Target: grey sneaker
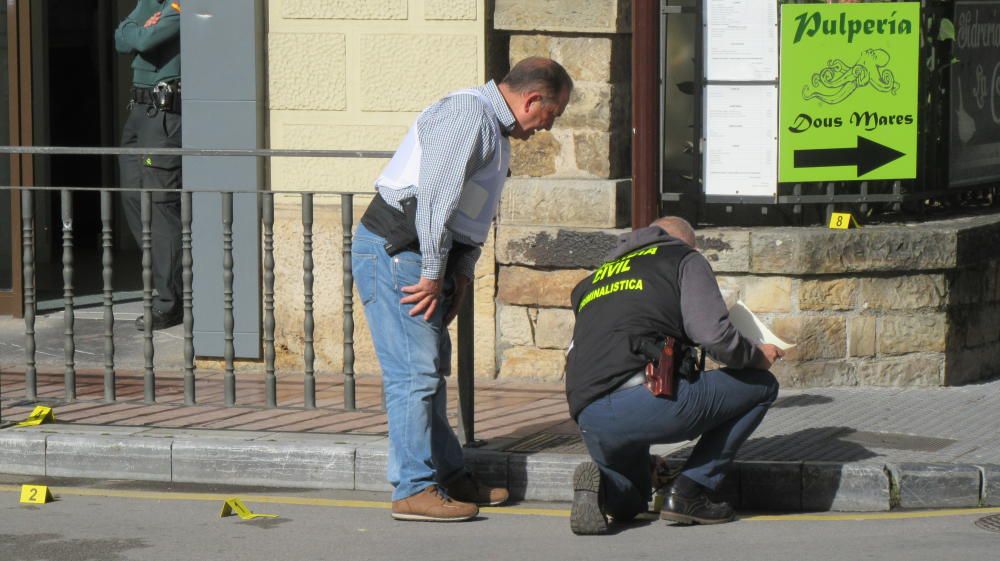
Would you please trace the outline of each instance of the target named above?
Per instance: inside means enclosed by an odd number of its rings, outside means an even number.
[[[573,477],[574,495],[570,518],[571,530],[578,535],[599,535],[608,533],[608,521],[603,509],[603,496],[601,488],[601,473],[597,465],[592,462],[585,462],[576,467]]]

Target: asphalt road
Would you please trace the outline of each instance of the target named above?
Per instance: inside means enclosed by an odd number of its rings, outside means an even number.
[[[477,521],[458,524],[395,522],[390,517],[385,493],[255,489],[143,484],[127,482],[0,477],[0,561],[251,560],[513,560],[598,560],[637,559],[717,561],[883,560],[887,561],[1000,560],[1000,534],[977,528],[973,522],[1000,510],[888,513],[876,515],[766,516],[744,513],[737,522],[713,527],[672,527],[657,519],[639,522],[608,536],[578,537],[569,531],[567,504],[535,503],[485,510]],[[243,521],[236,517],[219,518],[224,499],[238,496],[253,512],[277,514],[278,518]],[[20,484],[48,483],[58,500],[44,505],[19,504]]]

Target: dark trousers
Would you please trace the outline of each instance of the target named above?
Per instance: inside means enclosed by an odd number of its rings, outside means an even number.
[[[607,394],[586,407],[577,420],[585,443],[592,458],[602,471],[606,512],[618,520],[628,520],[645,511],[651,495],[650,445],[686,441],[701,436],[682,470],[683,475],[710,489],[716,489],[731,465],[738,450],[756,428],[777,396],[778,382],[768,371],[723,369],[704,372],[690,380],[680,378],[675,399],[656,398],[642,385]]]
[[[161,313],[171,313],[182,301],[181,238],[180,199],[178,191],[182,185],[181,156],[157,156],[119,155],[120,179],[122,189],[152,188],[165,190],[152,193],[152,216],[151,229],[153,286],[157,293],[152,306]],[[148,105],[136,103],[132,108],[124,126],[121,147],[181,148],[181,114],[173,112],[153,111]],[[129,227],[138,245],[142,248],[141,197],[137,191],[123,191],[122,200]]]

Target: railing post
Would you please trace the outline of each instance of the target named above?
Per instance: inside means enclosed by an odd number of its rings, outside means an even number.
[[[233,192],[222,192],[223,243],[224,253],[223,257],[224,277],[224,335],[225,345],[224,349],[225,365],[225,406],[234,406],[236,399],[234,357],[235,353],[234,344],[233,277],[233,248],[232,235],[233,213]]]
[[[25,356],[26,360],[25,381],[26,400],[33,401],[37,399],[36,345],[35,334],[35,320],[36,302],[35,297],[34,236],[34,214],[33,193],[32,189],[23,189],[21,200],[22,228],[24,313],[25,327]]]
[[[114,364],[114,354],[115,350],[114,337],[113,286],[112,209],[112,193],[107,190],[101,190],[102,256],[103,296],[104,347],[104,360],[105,364],[104,379],[104,391],[105,401],[112,402],[116,400],[116,378]]]
[[[275,347],[274,342],[275,325],[274,308],[274,284],[275,278],[274,269],[273,240],[274,208],[274,200],[273,193],[262,193],[263,205],[262,213],[264,230],[264,303],[265,307],[264,322],[265,391],[267,407],[276,407]]]
[[[313,305],[313,235],[312,231],[313,219],[313,193],[302,193],[303,251],[304,313],[304,340],[305,344],[304,355],[304,402],[306,408],[315,408],[314,348],[313,343],[314,328]]]
[[[192,193],[185,189],[181,194],[181,235],[182,257],[182,292],[184,336],[184,383],[185,405],[196,405],[196,388],[194,368],[193,317],[193,300],[192,213]]]
[[[459,403],[459,431],[462,444],[466,446],[477,446],[474,436],[475,423],[474,406],[474,299],[474,281],[472,281],[466,291],[465,297],[460,306],[458,317],[457,338],[458,354],[457,358]]]
[[[351,257],[352,249],[353,209],[353,194],[341,194],[341,203],[343,246],[342,258],[343,264],[343,363],[344,385],[344,407],[348,410],[356,410],[356,394],[354,364],[355,360],[353,335],[354,331],[353,306],[353,277]]]
[[[152,293],[153,289],[152,268],[152,232],[151,228],[152,216],[152,193],[148,191],[140,191],[141,209],[140,213],[141,229],[142,271],[143,291],[144,345],[143,349],[144,357],[144,402],[149,403],[155,403],[155,396],[154,350],[153,343],[153,300]]]
[[[61,209],[63,252],[62,257],[63,271],[64,327],[64,347],[65,369],[64,379],[65,391],[65,399],[70,402],[76,399],[74,327],[73,246],[73,231],[72,192],[68,190],[61,190]]]

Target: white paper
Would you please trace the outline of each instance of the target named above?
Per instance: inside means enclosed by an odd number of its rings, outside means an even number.
[[[729,310],[730,321],[742,335],[757,343],[772,344],[784,351],[794,347],[795,345],[786,342],[779,338],[775,335],[750,311],[742,301],[738,301]]]
[[[706,79],[711,80],[738,81],[768,81],[777,79],[778,67],[777,2],[773,0],[712,0],[705,3],[706,39]]]
[[[775,196],[777,188],[777,131],[778,91],[774,85],[742,85],[738,86],[708,85],[705,91],[705,138],[704,175],[705,193],[711,195]]]

